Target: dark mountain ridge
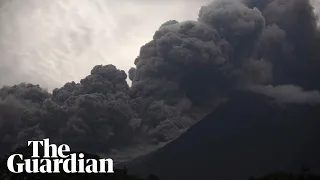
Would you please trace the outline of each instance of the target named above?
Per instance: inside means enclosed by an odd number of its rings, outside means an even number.
[[[268,173],[279,171],[293,172],[297,172],[303,167],[309,167],[313,172],[320,173],[320,147],[318,139],[320,135],[319,129],[320,125],[320,107],[315,105],[301,104],[282,104],[271,98],[251,92],[242,91],[233,94],[230,99],[213,113],[209,115],[176,140],[155,152],[144,157],[135,160],[127,164],[128,168],[137,174],[152,173],[158,175],[161,179],[172,180],[182,179],[185,180],[193,179],[210,180],[215,179],[236,180],[246,179],[251,176],[258,177]]]

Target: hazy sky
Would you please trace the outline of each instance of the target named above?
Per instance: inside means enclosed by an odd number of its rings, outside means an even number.
[[[61,86],[68,81],[78,81],[82,78],[88,75],[93,66],[99,64],[114,64],[120,69],[127,71],[133,64],[134,60],[138,54],[140,47],[150,40],[157,29],[160,25],[168,20],[173,19],[180,21],[197,18],[198,12],[201,6],[211,1],[208,0],[112,0],[0,0],[0,85],[6,84],[11,85],[24,81],[39,84],[45,88],[51,89]]]
[[[99,64],[107,64],[111,63],[126,71],[133,65],[133,62],[139,52],[140,47],[151,39],[156,29],[164,22],[168,20],[173,19],[180,21],[185,20],[195,20],[201,6],[206,4],[212,0],[0,0],[0,85],[6,84],[11,85],[24,81],[39,84],[45,88],[53,89],[62,85],[68,81],[78,81],[82,78],[88,75],[93,66]],[[312,0],[316,2],[320,0]]]

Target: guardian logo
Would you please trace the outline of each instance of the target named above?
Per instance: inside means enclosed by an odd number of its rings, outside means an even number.
[[[68,145],[64,144],[57,147],[57,145],[49,143],[49,139],[45,139],[42,141],[28,141],[28,146],[32,145],[32,150],[33,148],[31,159],[24,159],[24,156],[21,154],[14,154],[9,157],[7,161],[7,169],[13,173],[61,173],[60,168],[66,173],[114,173],[113,166],[113,159],[98,159],[100,160],[92,159],[83,159],[85,158],[83,153],[74,153],[70,154],[70,148]],[[40,146],[43,146],[44,154],[41,158],[38,151]],[[19,163],[15,162],[19,160]],[[51,149],[51,154],[49,153]],[[105,169],[107,165],[107,170]]]

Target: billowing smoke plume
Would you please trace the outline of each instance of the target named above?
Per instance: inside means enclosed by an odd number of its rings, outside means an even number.
[[[199,13],[198,21],[179,22],[172,20],[161,25],[151,41],[142,47],[139,56],[135,61],[136,69],[129,70],[133,81],[131,90],[135,96],[150,100],[148,110],[156,104],[163,110],[154,114],[148,114],[143,120],[151,119],[157,129],[162,132],[161,128],[180,129],[182,124],[189,122],[195,123],[202,115],[212,111],[217,104],[233,90],[253,85],[267,85],[294,84],[308,88],[318,88],[313,72],[318,72],[317,57],[311,56],[319,48],[314,46],[319,44],[317,35],[316,20],[312,7],[307,0],[296,0],[292,1],[282,0],[267,1],[257,0],[247,1],[221,0],[202,7]],[[179,112],[166,115],[165,110],[169,107]],[[162,121],[156,121],[160,113],[162,117]]]
[[[319,91],[314,90],[312,91],[305,91],[300,87],[299,87],[292,85],[281,85],[276,87],[272,86],[251,86],[249,89],[254,92],[260,93],[273,98],[279,102],[281,103],[300,104],[319,104],[320,102],[320,95]]]
[[[83,79],[78,83],[73,82],[65,84],[62,88],[54,90],[52,94],[45,92],[38,86],[27,84],[22,84],[11,87],[5,87],[0,90],[0,135],[2,146],[6,143],[10,147],[23,143],[28,139],[50,137],[53,141],[70,144],[72,147],[97,153],[101,152],[108,153],[112,149],[121,149],[144,142],[157,144],[161,142],[167,142],[174,139],[225,100],[232,91],[249,87],[256,87],[255,91],[275,98],[280,97],[283,102],[306,103],[311,101],[318,104],[320,84],[315,79],[319,76],[320,65],[318,52],[320,48],[320,34],[317,28],[317,20],[309,0],[217,0],[212,3],[201,8],[198,20],[181,22],[170,20],[161,25],[154,35],[152,40],[140,48],[140,54],[135,60],[136,67],[131,68],[128,73],[129,79],[133,81],[130,88],[126,82],[127,74],[112,65],[99,65],[93,68],[90,75]],[[303,89],[315,91],[303,92]]]

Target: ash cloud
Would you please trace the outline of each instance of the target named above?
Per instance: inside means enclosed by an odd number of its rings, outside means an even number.
[[[29,84],[22,84],[11,87],[5,87],[0,90],[0,122],[2,143],[6,143],[12,147],[30,138],[50,137],[53,141],[67,143],[76,148],[96,153],[111,153],[113,149],[120,151],[129,147],[138,145],[167,143],[180,135],[227,99],[230,93],[238,89],[253,87],[253,91],[261,93],[279,100],[284,103],[315,103],[319,101],[319,94],[320,86],[317,80],[320,70],[319,56],[320,44],[320,35],[314,10],[308,0],[242,0],[218,0],[201,8],[198,20],[179,22],[173,19],[163,23],[155,33],[151,41],[141,47],[139,55],[134,61],[135,66],[130,69],[128,74],[112,65],[98,65],[93,68],[90,74],[78,83],[72,82],[66,83],[63,87],[55,89],[51,95],[38,86]],[[133,82],[130,88],[126,81],[128,77]],[[9,113],[6,109],[13,109]]]
[[[278,101],[282,103],[297,104],[319,104],[320,102],[320,95],[319,91],[315,90],[311,91],[306,91],[302,88],[297,86],[291,85],[290,85],[270,86],[272,85],[268,86],[260,86],[250,87],[249,89],[254,92],[260,93],[273,98]]]

